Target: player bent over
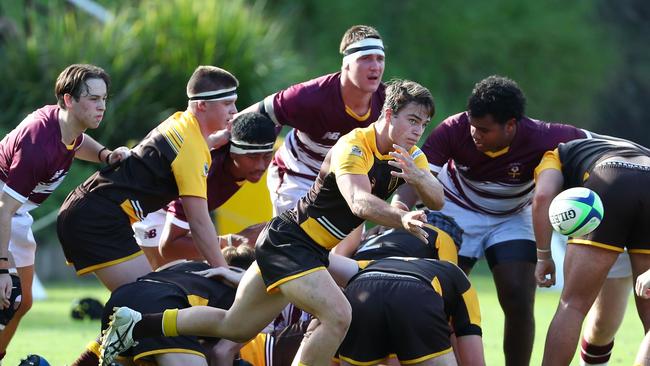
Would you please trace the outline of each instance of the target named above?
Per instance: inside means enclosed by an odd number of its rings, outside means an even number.
[[[599,226],[592,232],[582,237],[569,239],[565,257],[564,286],[557,310],[548,330],[544,352],[543,365],[568,365],[573,357],[584,318],[599,293],[610,269],[624,249],[628,249],[634,279],[650,267],[650,246],[648,242],[650,227],[646,224],[650,218],[647,208],[650,203],[650,193],[636,188],[650,185],[650,149],[626,140],[603,136],[597,138],[576,140],[558,145],[557,149],[547,152],[536,170],[536,188],[533,203],[533,219],[539,259],[535,273],[539,284],[548,283],[547,275],[554,275],[555,269],[550,251],[551,225],[548,218],[548,209],[553,198],[562,190],[573,187],[586,187],[597,193],[603,202],[604,216]],[[650,301],[636,298],[637,311],[647,333],[650,328]]]
[[[395,354],[402,365],[457,365],[470,365],[484,365],[483,346],[481,337],[480,310],[476,292],[461,269],[449,262],[429,259],[392,257],[374,261],[352,278],[344,291],[352,307],[352,322],[339,350],[342,365],[373,365],[381,363],[391,354]],[[452,351],[451,337],[453,332],[456,339],[455,347],[456,355]]]

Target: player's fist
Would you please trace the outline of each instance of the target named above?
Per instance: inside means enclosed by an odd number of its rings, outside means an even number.
[[[638,296],[646,299],[650,298],[650,269],[637,277],[635,289]]]

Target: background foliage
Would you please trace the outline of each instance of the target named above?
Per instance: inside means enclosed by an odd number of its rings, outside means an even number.
[[[104,23],[62,0],[18,0],[0,3],[0,97],[4,112],[0,115],[0,134],[7,132],[35,108],[54,102],[52,90],[56,75],[69,63],[86,62],[102,65],[114,78],[108,109],[102,127],[90,134],[110,146],[132,145],[173,111],[186,108],[185,82],[198,64],[214,64],[232,71],[241,81],[239,108],[243,108],[278,89],[340,68],[339,44],[342,33],[353,24],[372,24],[382,33],[387,47],[386,79],[397,77],[415,80],[430,88],[436,100],[438,112],[431,127],[446,116],[462,110],[475,82],[491,74],[502,74],[517,80],[528,96],[528,114],[534,118],[571,123],[592,130],[631,138],[646,145],[650,144],[646,118],[650,104],[650,49],[646,44],[650,34],[650,2],[639,0],[615,1],[611,0],[545,1],[497,0],[489,1],[415,0],[389,1],[247,0],[219,1],[199,0],[141,1],[127,0],[118,2],[99,0],[114,16]],[[36,215],[54,211],[68,191],[97,168],[91,165],[77,164],[64,184]]]

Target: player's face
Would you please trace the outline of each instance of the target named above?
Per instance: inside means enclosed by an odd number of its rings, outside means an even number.
[[[97,128],[102,120],[106,108],[107,88],[103,79],[97,78],[87,79],[80,95],[79,100],[76,100],[70,96],[66,104],[66,108],[70,116],[74,118],[80,125],[84,129],[88,128],[93,129]]]
[[[408,150],[418,142],[425,130],[429,121],[429,117],[427,109],[423,106],[415,103],[409,103],[406,107],[402,108],[399,112],[391,114],[389,135],[394,144],[399,145]]]
[[[470,133],[477,149],[482,152],[496,152],[503,149],[509,145],[514,135],[516,125],[514,119],[510,120],[504,124],[497,123],[490,114],[480,118],[474,118],[470,116],[469,120],[470,126]]]
[[[349,77],[355,86],[361,90],[368,93],[374,93],[380,85],[384,70],[384,56],[375,54],[361,56],[354,61],[348,64]]]
[[[260,180],[267,169],[273,156],[273,152],[267,152],[263,153],[239,154],[231,154],[231,155],[235,169],[235,176],[238,178],[243,178],[250,182],[255,183]]]
[[[206,105],[205,109],[210,132],[212,132],[225,129],[232,120],[237,112],[236,103],[236,99],[230,99],[228,100],[206,101]]]

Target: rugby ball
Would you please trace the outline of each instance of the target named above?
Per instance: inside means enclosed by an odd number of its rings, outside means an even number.
[[[549,217],[551,224],[556,231],[567,236],[578,237],[586,235],[595,230],[603,219],[604,212],[602,202],[599,196],[593,191],[587,188],[581,187],[576,187],[565,190],[556,196],[551,203],[549,210]]]

